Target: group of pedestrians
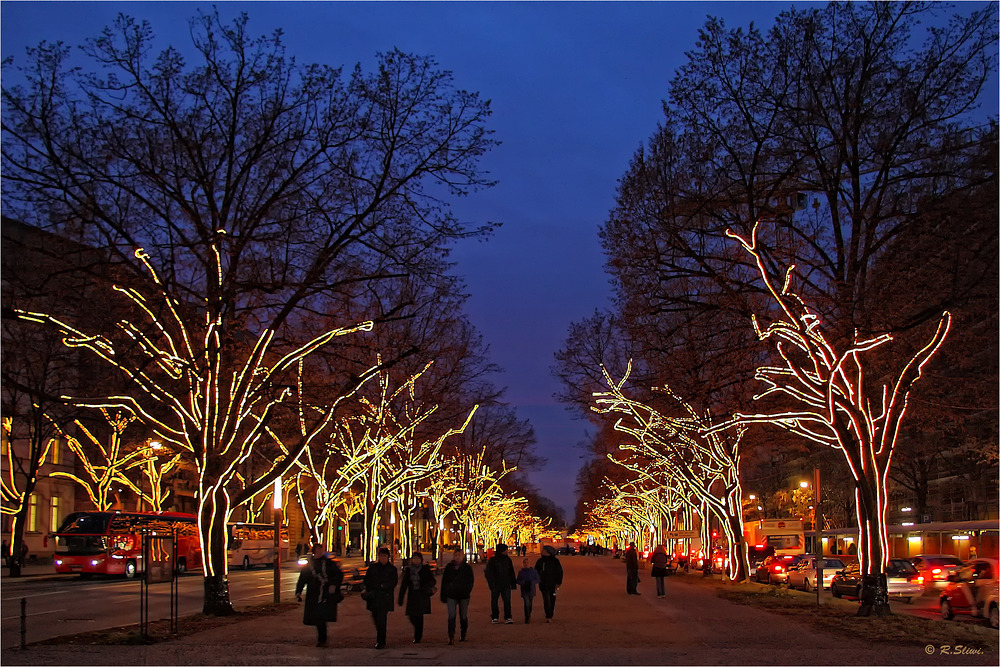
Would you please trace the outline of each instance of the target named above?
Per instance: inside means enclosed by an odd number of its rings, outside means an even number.
[[[362,597],[373,618],[376,631],[376,649],[385,648],[388,615],[396,606],[403,606],[413,628],[413,643],[421,643],[423,636],[425,615],[431,613],[431,600],[438,589],[436,578],[420,552],[414,552],[400,572],[390,561],[390,552],[386,547],[378,550],[378,560],[369,566],[364,576]],[[512,624],[511,591],[519,589],[523,601],[525,623],[529,623],[536,591],[542,595],[546,623],[550,623],[554,613],[556,596],[563,580],[563,571],[554,548],[547,546],[533,567],[523,558],[521,570],[516,574],[505,544],[500,543],[485,566],[485,577],[491,593],[491,619],[494,624],[499,623],[499,601],[503,601],[505,623]],[[337,621],[337,606],[343,599],[341,588],[343,574],[336,562],[328,557],[322,545],[312,547],[312,560],[302,568],[296,587],[296,597],[300,602],[305,589],[303,624],[317,626],[317,646],[327,646],[327,623]],[[467,641],[469,603],[476,578],[463,550],[456,547],[449,562],[443,569],[439,599],[448,606],[448,645],[454,644],[457,620],[460,630],[460,641]],[[393,594],[399,584],[398,596]]]
[[[656,583],[657,599],[665,598],[665,588],[664,579],[669,573],[669,558],[666,549],[663,545],[658,545],[649,556],[649,562],[651,566],[651,575]],[[634,543],[630,543],[624,553],[624,557],[626,568],[626,591],[628,595],[642,595],[638,590],[639,576],[639,557]]]

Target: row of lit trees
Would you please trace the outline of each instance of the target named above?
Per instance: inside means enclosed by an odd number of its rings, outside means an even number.
[[[4,354],[4,414],[30,426],[63,405],[106,410],[113,420],[136,418],[168,450],[193,466],[203,555],[206,613],[230,614],[226,524],[239,506],[254,512],[276,479],[291,480],[322,467],[327,446],[339,457],[355,444],[372,449],[370,474],[340,469],[339,458],[325,468],[326,491],[303,487],[300,495],[318,493],[326,513],[313,515],[314,526],[332,511],[347,513],[360,506],[369,518],[378,499],[408,495],[421,475],[430,475],[448,432],[467,420],[468,408],[449,409],[447,423],[436,435],[417,432],[436,400],[405,414],[379,415],[379,392],[365,393],[379,374],[411,358],[436,359],[418,342],[393,347],[356,345],[403,321],[433,322],[442,296],[462,293],[446,259],[452,242],[489,233],[492,225],[470,226],[451,216],[448,199],[491,185],[477,164],[495,143],[488,128],[489,103],[462,89],[432,59],[394,51],[379,55],[375,72],[299,63],[286,55],[280,32],[253,37],[244,14],[227,23],[214,11],[191,20],[191,46],[154,52],[151,26],[123,15],[82,49],[98,72],[70,59],[70,46],[46,43],[3,65],[3,215],[59,234],[104,256],[72,269],[91,274],[86,299],[105,291],[115,295],[112,321],[101,321],[102,308],[70,306],[73,294],[54,295],[43,304],[5,298],[5,339],[38,324],[76,352],[61,383],[14,383]],[[20,472],[16,500],[4,484],[4,510],[22,514],[50,434],[34,429],[30,469]],[[107,381],[82,382],[74,373],[85,360],[110,371]],[[110,467],[90,456],[83,468],[106,478]],[[340,481],[357,486],[360,493],[342,498]]]
[[[725,483],[708,486],[713,474],[691,442],[746,429],[741,443],[743,467],[778,447],[806,456],[814,444],[839,451],[853,483],[865,592],[863,610],[887,611],[885,588],[887,483],[907,412],[917,397],[945,391],[923,383],[916,395],[912,390],[932,359],[950,357],[945,337],[964,341],[937,374],[962,395],[979,402],[964,356],[984,356],[995,368],[995,346],[987,342],[996,320],[978,304],[996,300],[996,126],[973,116],[985,85],[996,72],[995,7],[970,9],[948,17],[952,9],[932,3],[831,3],[823,7],[782,11],[769,31],[728,27],[711,18],[671,83],[663,121],[622,177],[617,202],[600,234],[618,295],[614,311],[573,325],[555,370],[565,382],[565,399],[588,411],[614,386],[600,369],[607,367],[618,378],[630,364],[639,371],[621,393],[642,408],[617,399],[624,415],[616,430],[629,436],[623,446],[604,435],[594,443],[621,460],[642,450],[651,464],[667,450],[695,468],[717,502],[725,501]],[[682,438],[662,415],[688,417],[688,411],[650,387],[668,385],[701,415],[714,415]],[[954,420],[924,399],[920,425],[943,434],[950,429],[930,419]],[[786,430],[790,437],[751,424],[767,424]],[[666,489],[674,482],[663,472],[656,481]],[[953,310],[959,323],[949,337]],[[966,248],[988,248],[981,257]]]

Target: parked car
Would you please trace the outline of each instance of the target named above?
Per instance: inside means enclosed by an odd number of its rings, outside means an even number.
[[[994,559],[974,559],[954,574],[949,576],[948,583],[940,597],[940,611],[943,618],[950,621],[958,613],[986,619],[991,628],[998,628],[998,570],[998,561]]]
[[[930,555],[918,555],[909,559],[918,572],[918,582],[924,585],[926,589],[944,589],[948,584],[948,577],[957,573],[964,563],[956,556],[945,554],[932,554]]]
[[[748,547],[748,556],[749,566],[748,577],[754,578],[759,565],[769,556],[775,555],[773,547],[767,546],[759,547],[752,545]]]
[[[755,573],[755,579],[760,583],[780,584],[786,582],[788,570],[799,563],[803,556],[798,554],[793,555],[789,554],[768,556],[758,567]]]
[[[814,590],[817,586],[816,555],[806,555],[797,567],[788,572],[787,579],[789,588],[800,588],[806,591]],[[837,571],[845,568],[846,564],[838,558],[824,558],[822,563],[823,569],[823,588],[829,588],[831,580]]]
[[[913,597],[919,597],[923,591],[923,586],[917,580],[917,571],[908,560],[900,558],[890,559],[886,567],[887,587],[889,597],[897,597],[910,603]],[[837,572],[830,581],[830,588],[833,596],[838,598],[843,596],[861,598],[861,572],[860,563],[855,562],[850,564],[844,569]]]

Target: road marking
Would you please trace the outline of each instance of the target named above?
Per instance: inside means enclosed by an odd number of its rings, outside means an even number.
[[[26,614],[26,616],[31,616],[49,614],[61,612],[67,609],[55,609],[57,610],[52,610],[40,612],[37,612]],[[16,619],[20,619],[20,615],[14,615],[16,616],[11,616],[0,619],[4,621]]]
[[[30,593],[25,595],[6,598],[2,598],[3,602],[19,600],[23,597],[24,598],[30,599],[34,597],[48,596],[50,595],[65,594],[65,591],[52,591],[54,592],[42,593]]]

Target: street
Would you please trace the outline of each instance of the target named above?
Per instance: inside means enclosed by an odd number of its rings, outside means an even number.
[[[58,578],[36,578],[4,579],[0,596],[3,648],[19,645],[20,617],[20,601],[22,597],[27,599],[27,643],[64,635],[127,625],[139,622],[140,584],[138,580],[107,578],[82,579],[75,575],[63,575]],[[271,601],[273,593],[273,569],[255,569],[250,571],[236,570],[230,572],[230,596],[236,605],[258,604]],[[182,617],[202,611],[203,579],[197,571],[179,577],[179,613]],[[150,587],[149,612],[152,620],[169,617],[169,584],[156,584]],[[287,600],[292,598],[298,570],[292,565],[282,570],[282,594]]]
[[[545,624],[539,599],[530,625],[525,625],[520,598],[513,596],[513,625],[489,623],[489,594],[480,565],[475,565],[476,583],[471,603],[469,642],[447,646],[445,606],[434,600],[422,644],[413,645],[410,623],[399,608],[390,616],[387,650],[373,650],[374,634],[371,618],[357,594],[350,594],[340,606],[338,622],[330,627],[329,648],[314,648],[315,629],[302,625],[300,607],[270,617],[250,619],[149,646],[36,645],[23,652],[4,649],[3,664],[400,664],[996,664],[995,651],[956,658],[926,654],[923,646],[888,643],[871,644],[856,637],[826,633],[795,619],[719,599],[715,587],[698,585],[682,576],[667,578],[667,598],[656,599],[652,578],[642,571],[639,597],[626,596],[623,563],[608,557],[562,557],[566,574],[552,625]],[[267,600],[270,571],[232,573],[234,600],[241,595]],[[197,577],[185,582],[188,609],[196,611],[200,605],[194,600]],[[17,643],[5,622],[5,646]],[[87,583],[80,587],[92,595],[99,584]],[[291,588],[293,572],[284,574],[286,590]],[[108,582],[115,591],[128,584]],[[52,613],[53,618],[65,618],[69,612]],[[72,607],[68,604],[52,604],[52,608]]]

